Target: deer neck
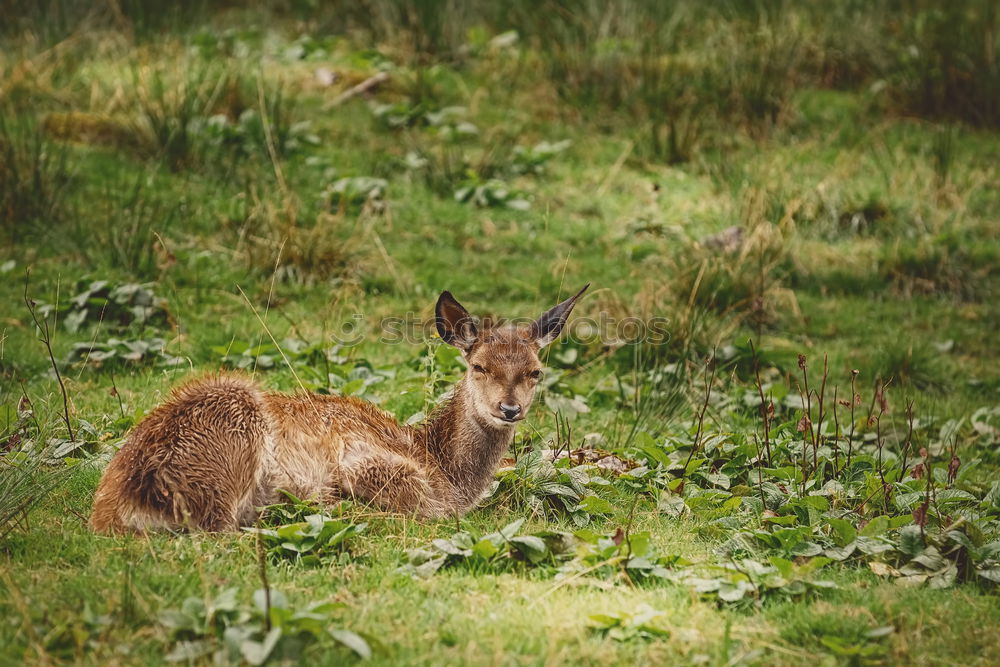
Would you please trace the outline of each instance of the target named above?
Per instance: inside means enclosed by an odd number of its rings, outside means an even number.
[[[515,430],[514,426],[502,427],[482,422],[477,416],[466,389],[466,381],[462,379],[456,387],[453,396],[434,411],[426,424],[418,430],[418,438],[441,471],[454,488],[455,497],[460,509],[471,507],[476,502],[493,479],[501,458],[512,442]]]

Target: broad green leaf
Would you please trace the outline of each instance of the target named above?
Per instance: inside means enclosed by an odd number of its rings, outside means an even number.
[[[518,550],[521,553],[532,562],[538,562],[546,557],[548,551],[545,542],[539,537],[533,535],[513,536],[510,541]]]
[[[590,495],[583,497],[580,501],[579,508],[591,514],[609,514],[614,512],[614,507],[611,503],[604,499],[594,495]]]
[[[628,538],[628,546],[633,556],[644,556],[650,553],[651,536],[648,530],[634,534],[630,534]]]
[[[842,547],[832,547],[828,548],[823,552],[826,556],[834,560],[841,561],[850,557],[855,551],[857,547],[855,543],[852,542]]]
[[[790,580],[793,578],[794,565],[790,560],[775,556],[769,557],[769,562],[776,567],[783,577]]]
[[[282,634],[281,628],[277,627],[273,627],[267,634],[262,641],[258,642],[253,640],[244,640],[240,645],[240,653],[249,664],[254,665],[262,665],[268,658],[280,639]]]
[[[499,534],[508,540],[518,532],[525,521],[524,517],[511,522],[499,531]]]
[[[867,537],[871,537],[879,535],[886,532],[890,526],[889,517],[883,515],[875,517],[864,526],[860,531],[860,535]]]
[[[213,649],[212,643],[206,640],[197,640],[193,641],[182,641],[177,643],[172,650],[163,657],[168,662],[181,662],[192,663],[212,653]]]
[[[488,560],[498,553],[499,549],[491,540],[484,538],[475,543],[475,544],[472,548],[472,553],[485,560]]]
[[[912,558],[922,552],[925,547],[924,539],[922,535],[919,526],[911,525],[901,529],[899,533],[899,551]]]
[[[372,654],[371,649],[367,641],[359,635],[351,631],[344,629],[331,629],[329,632],[332,638],[338,642],[351,650],[363,659],[369,659]]]
[[[843,547],[853,542],[857,535],[857,531],[851,522],[845,519],[828,517],[825,521],[830,525],[835,542],[839,547]]]
[[[816,556],[819,554],[823,553],[823,548],[817,543],[810,541],[802,541],[791,548],[790,553],[795,556],[804,557]]]

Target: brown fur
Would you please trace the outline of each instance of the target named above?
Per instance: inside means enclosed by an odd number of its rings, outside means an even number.
[[[374,405],[352,398],[299,394],[265,393],[243,376],[224,375],[196,380],[182,387],[141,422],[109,464],[98,487],[90,523],[97,532],[140,532],[156,528],[227,531],[253,522],[256,507],[278,501],[281,488],[299,497],[331,502],[341,498],[355,498],[385,510],[435,517],[464,513],[476,503],[490,481],[534,395],[539,370],[538,349],[558,335],[579,294],[543,315],[530,329],[502,328],[477,332],[466,311],[446,292],[438,302],[438,327],[443,339],[461,349],[470,367],[450,398],[420,427],[404,426]],[[519,406],[517,418],[507,419],[502,406]]]

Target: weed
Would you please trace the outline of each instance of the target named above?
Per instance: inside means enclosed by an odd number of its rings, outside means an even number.
[[[126,368],[142,365],[153,365],[163,367],[172,367],[186,364],[187,360],[183,357],[171,355],[166,351],[167,341],[159,337],[146,339],[128,339],[110,338],[105,341],[90,340],[74,343],[66,360],[70,364],[88,365],[112,371],[116,368]]]
[[[659,637],[669,637],[671,633],[666,614],[647,605],[642,605],[633,611],[626,611],[615,613],[592,614],[588,618],[588,623],[590,627],[608,637],[620,641],[628,641],[638,639],[653,639]]]
[[[369,644],[360,636],[345,629],[328,629],[329,618],[341,605],[329,602],[310,603],[300,608],[292,607],[284,594],[277,590],[263,589],[254,592],[252,608],[239,603],[236,589],[224,590],[208,602],[198,597],[187,598],[179,609],[166,609],[159,614],[160,623],[168,629],[175,643],[166,659],[173,661],[191,661],[210,656],[218,663],[237,663],[242,660],[252,665],[260,665],[272,659],[293,660],[300,658],[305,644],[327,636],[363,658],[371,657]]]
[[[351,538],[364,531],[366,523],[355,523],[342,519],[337,519],[324,514],[315,513],[304,516],[302,521],[280,525],[270,528],[245,528],[245,531],[260,535],[271,556],[291,558],[306,565],[316,565],[320,563],[320,559],[329,554],[341,552]]]

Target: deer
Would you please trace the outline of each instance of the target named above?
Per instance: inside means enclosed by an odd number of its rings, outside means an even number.
[[[178,388],[135,427],[107,465],[96,491],[89,527],[101,534],[145,533],[153,530],[230,532],[255,523],[261,507],[282,501],[283,493],[329,505],[349,499],[383,511],[431,519],[463,515],[478,503],[494,476],[532,402],[544,368],[538,353],[558,337],[587,285],[573,296],[543,313],[529,325],[477,323],[448,290],[441,293],[435,307],[435,326],[442,341],[458,349],[468,368],[449,394],[420,426],[405,425],[373,404],[356,398],[301,392],[293,394],[265,391],[247,376],[225,373],[198,378]]]

